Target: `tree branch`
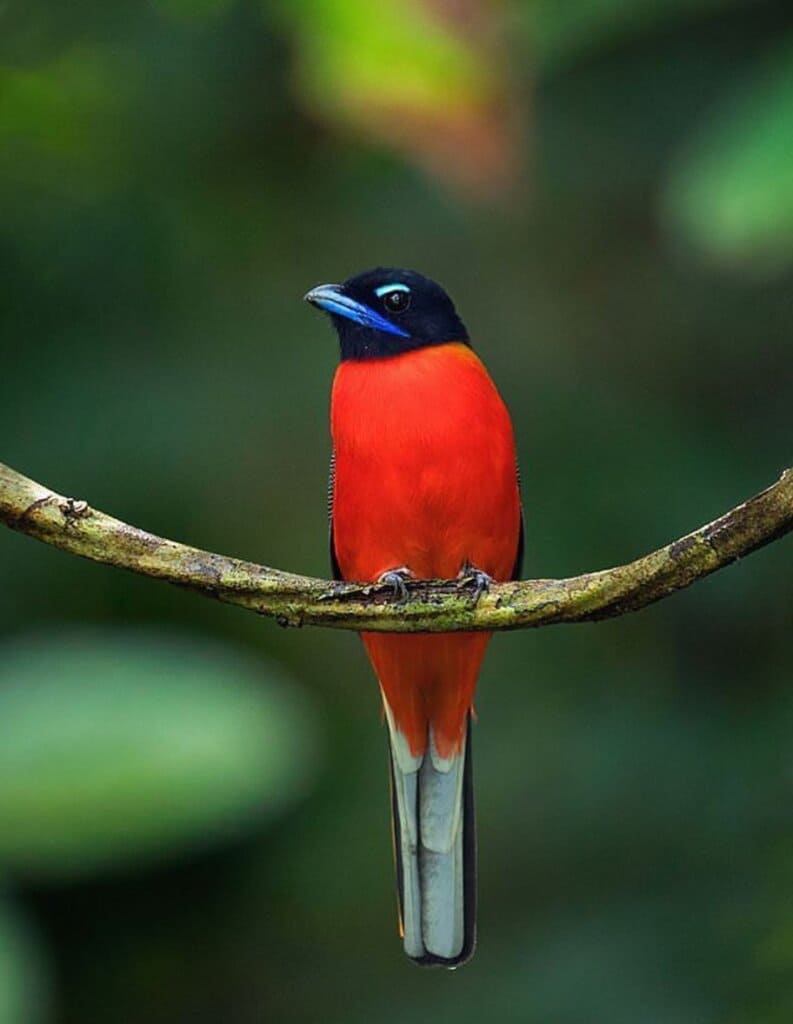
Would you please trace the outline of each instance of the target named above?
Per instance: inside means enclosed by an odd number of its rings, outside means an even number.
[[[319,625],[345,629],[402,632],[474,630],[505,630],[602,619],[635,611],[687,586],[793,530],[793,468],[787,469],[776,483],[709,524],[656,551],[625,565],[562,580],[536,580],[496,584],[476,604],[452,581],[410,582],[408,600],[400,604],[392,600],[390,587],[359,584],[339,584],[285,572],[194,548],[152,535],[93,509],[84,500],[62,497],[0,463],[0,520],[12,529],[74,554],[165,581],[276,619],[282,626]]]

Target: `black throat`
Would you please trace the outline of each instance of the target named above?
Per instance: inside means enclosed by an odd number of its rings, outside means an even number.
[[[345,321],[338,317],[332,317],[339,339],[341,361],[377,359],[400,355],[423,348],[458,342],[470,346],[470,341],[462,323],[446,337],[417,337],[403,338]]]

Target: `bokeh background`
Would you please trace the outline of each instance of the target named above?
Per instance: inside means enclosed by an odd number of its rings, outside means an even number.
[[[53,487],[168,537],[285,568],[326,576],[327,394],[337,355],[330,326],[300,301],[307,288],[380,263],[417,267],[447,285],[515,416],[527,513],[527,573],[560,576],[626,561],[716,516],[772,481],[789,461],[793,368],[793,10],[787,0],[538,0],[534,2],[313,0],[286,5],[250,0],[85,0],[78,4],[14,0],[0,6],[0,433],[3,461]],[[404,960],[396,937],[384,736],[374,681],[355,637],[329,631],[293,631],[144,579],[99,567],[0,531],[0,1024],[339,1022],[518,1021],[564,1024],[787,1024],[793,1015],[793,546],[784,541],[659,606],[614,622],[498,636],[481,679],[475,739],[480,847],[480,951],[455,974],[417,971]]]

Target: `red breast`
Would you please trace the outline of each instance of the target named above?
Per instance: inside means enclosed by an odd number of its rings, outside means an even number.
[[[331,407],[331,427],[335,454],[334,529],[336,555],[345,579],[374,580],[385,571],[405,564],[420,578],[454,578],[466,559],[497,579],[508,579],[514,564],[520,520],[514,439],[510,417],[484,365],[467,345],[452,343],[415,350],[392,358],[342,362],[334,378]]]

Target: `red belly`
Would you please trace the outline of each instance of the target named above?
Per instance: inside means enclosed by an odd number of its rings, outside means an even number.
[[[508,413],[482,363],[466,345],[448,344],[421,349],[388,359],[342,362],[334,380],[331,421],[336,462],[334,494],[334,542],[337,561],[345,579],[375,581],[384,571],[405,565],[417,578],[452,578],[467,561],[497,579],[509,579],[515,562],[520,526],[520,512],[513,433]],[[489,635],[459,633],[440,635],[363,634],[365,644],[388,703],[415,753],[424,751],[428,724],[433,723],[437,742],[449,753],[459,743]]]

